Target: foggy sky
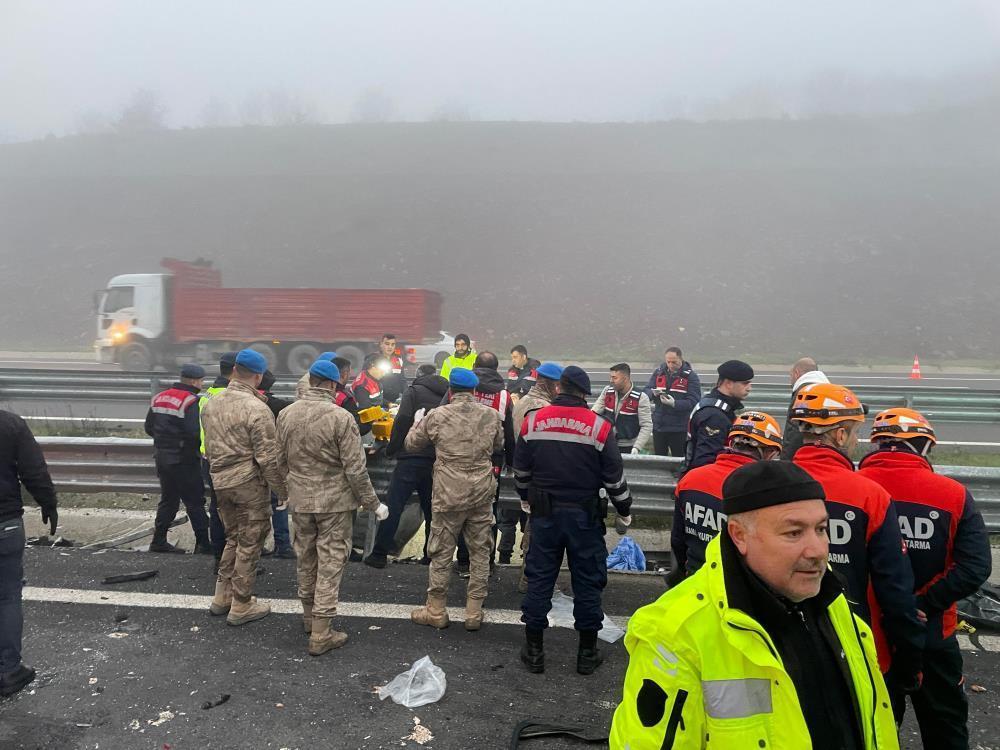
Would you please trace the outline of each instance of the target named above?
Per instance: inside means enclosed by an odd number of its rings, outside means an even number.
[[[437,113],[485,120],[630,121],[684,115],[690,105],[756,88],[786,92],[830,71],[893,82],[904,89],[916,80],[936,82],[944,91],[984,71],[1000,71],[1000,4],[992,0],[838,0],[770,0],[758,3],[711,0],[645,0],[640,2],[455,0],[311,2],[86,0],[0,0],[0,142],[72,133],[87,113],[115,115],[138,88],[155,91],[166,108],[169,127],[202,126],[207,103],[213,96],[221,106],[223,124],[239,124],[241,107],[250,97],[278,89],[304,101],[319,122],[350,121],[362,91],[376,90],[391,103],[392,119],[425,120]]]

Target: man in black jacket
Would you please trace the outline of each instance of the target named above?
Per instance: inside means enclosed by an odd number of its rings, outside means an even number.
[[[742,400],[750,394],[754,372],[750,364],[737,360],[730,360],[717,367],[718,379],[716,386],[697,405],[690,417],[685,462],[687,470],[712,463],[725,446],[729,431],[736,417],[736,413],[743,408]]]
[[[161,492],[156,514],[153,539],[149,547],[150,552],[171,553],[184,553],[183,549],[167,541],[167,533],[182,500],[196,538],[195,554],[212,554],[212,548],[209,537],[209,520],[205,510],[204,486],[200,463],[200,439],[199,394],[202,388],[205,371],[200,365],[191,363],[182,366],[179,380],[153,397],[145,419],[145,432],[153,438],[155,461]]]
[[[537,369],[541,364],[537,359],[529,358],[526,346],[519,344],[511,348],[511,365],[507,372],[507,390],[517,398],[524,396],[537,381]]]
[[[385,453],[387,457],[397,457],[397,462],[387,492],[388,518],[380,523],[371,554],[365,560],[366,565],[376,568],[385,568],[403,510],[413,493],[417,492],[425,517],[425,529],[430,523],[433,468],[435,457],[435,451],[432,445],[420,450],[408,451],[402,449],[405,439],[411,428],[420,421],[427,412],[440,405],[449,388],[448,381],[437,374],[433,365],[422,365],[418,370],[418,376],[403,394]]]
[[[278,558],[295,559],[295,554],[291,544],[288,520],[288,504],[280,505],[277,495],[272,491],[271,496],[272,517],[271,516],[274,545],[273,549],[268,551],[262,551],[262,556],[273,555]],[[271,391],[276,381],[274,374],[270,370],[266,370],[261,381],[260,389],[266,400],[268,406],[276,418],[283,409],[291,404],[294,400],[277,397]]]
[[[21,486],[22,482],[41,508],[43,523],[49,524],[50,535],[55,535],[58,522],[57,499],[42,451],[24,420],[11,412],[0,411],[0,696],[13,695],[35,679],[35,670],[21,663],[23,616],[21,597],[25,540]]]

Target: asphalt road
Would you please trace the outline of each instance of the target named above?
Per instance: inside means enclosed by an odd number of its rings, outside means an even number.
[[[408,608],[422,601],[427,569],[417,565],[394,565],[383,571],[350,564],[342,588],[341,616],[334,625],[350,634],[347,646],[318,658],[308,657],[296,610],[293,561],[267,559],[257,594],[284,612],[241,628],[232,628],[204,611],[213,584],[209,560],[203,557],[28,548],[26,553],[25,658],[38,668],[40,677],[31,689],[0,703],[0,748],[310,748],[314,747],[363,748],[418,747],[412,735],[415,717],[434,734],[427,748],[507,748],[512,727],[522,718],[606,728],[618,698],[626,660],[622,642],[603,646],[607,661],[594,676],[582,677],[574,672],[575,633],[558,627],[547,632],[547,672],[530,676],[516,658],[522,631],[517,623],[516,568],[502,568],[492,578],[487,617],[507,623],[488,622],[478,634],[467,633],[458,625],[442,631],[414,626],[407,619]],[[973,747],[1000,749],[1000,655],[965,644],[968,682],[986,690],[970,694]],[[446,671],[447,694],[438,702],[412,710],[378,699],[372,692],[425,654]],[[612,575],[605,597],[605,609],[619,621],[663,591],[657,576]],[[144,582],[102,588],[99,582],[106,575],[155,568],[160,575]],[[534,740],[523,746],[550,749],[582,746],[565,740]],[[909,720],[903,730],[904,748],[920,748]],[[456,578],[448,605],[460,608],[463,596]],[[227,703],[204,711],[201,704],[230,694]],[[986,649],[996,648],[1000,638],[983,638]]]

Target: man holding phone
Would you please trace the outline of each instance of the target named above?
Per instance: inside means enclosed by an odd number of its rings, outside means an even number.
[[[701,380],[688,362],[684,360],[680,348],[673,346],[665,350],[663,363],[652,373],[644,390],[653,406],[653,446],[655,455],[682,457],[685,453],[687,437],[687,424],[690,414],[701,398]]]

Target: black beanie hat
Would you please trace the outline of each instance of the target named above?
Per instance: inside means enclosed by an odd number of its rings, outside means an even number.
[[[727,477],[723,484],[723,512],[729,515],[803,500],[826,499],[823,487],[804,470],[790,461],[757,461],[740,467]]]

